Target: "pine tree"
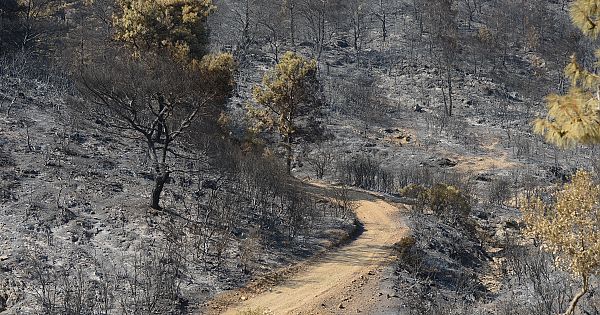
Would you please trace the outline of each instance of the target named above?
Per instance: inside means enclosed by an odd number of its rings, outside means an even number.
[[[528,234],[541,240],[545,248],[557,255],[557,262],[568,268],[571,273],[581,278],[583,287],[573,298],[564,315],[573,315],[578,302],[589,290],[590,276],[597,275],[600,268],[600,233],[597,228],[600,224],[600,186],[596,185],[588,173],[580,171],[558,194],[555,204],[547,204],[539,199],[530,200],[523,210]],[[597,72],[588,70],[581,65],[574,54],[564,72],[572,84],[565,95],[552,94],[547,97],[548,116],[535,120],[534,131],[544,136],[550,142],[564,148],[578,144],[600,144],[600,76]],[[570,6],[570,13],[573,24],[585,35],[596,40],[600,34],[600,0],[575,0]],[[595,69],[600,65],[600,48],[595,53]]]
[[[205,52],[208,40],[207,30],[205,25],[205,21],[209,14],[213,12],[215,8],[211,0],[160,0],[156,1],[140,0],[116,0],[121,10],[113,19],[116,39],[130,44],[136,51],[160,48],[167,48],[177,59],[195,58],[199,59]]]
[[[561,147],[568,147],[577,144],[600,144],[600,74],[587,70],[579,62],[574,54],[565,69],[565,75],[571,82],[571,87],[565,95],[552,94],[547,97],[547,103],[548,111],[547,116],[536,120],[534,129],[536,133],[543,135],[547,140]],[[570,12],[573,24],[581,30],[584,35],[597,39],[600,34],[600,3],[595,0],[577,0],[571,4]],[[594,52],[597,60],[594,67],[600,66],[600,48]]]
[[[262,86],[255,87],[253,93],[255,100],[262,108],[250,108],[249,113],[258,123],[254,126],[256,131],[261,131],[267,129],[275,129],[281,137],[285,148],[288,171],[291,171],[292,151],[292,146],[297,128],[297,119],[307,115],[315,110],[319,103],[316,98],[318,86],[316,61],[307,59],[293,52],[286,52],[274,69],[265,75],[262,82]]]
[[[574,177],[571,183],[566,184],[556,197],[556,203],[548,204],[537,198],[523,202],[526,206],[522,208],[527,225],[526,234],[541,240],[544,248],[556,255],[558,264],[567,268],[571,273],[581,278],[582,288],[573,298],[564,315],[572,315],[578,302],[588,291],[590,277],[597,274],[600,269],[600,231],[598,227],[600,223],[600,186],[594,184],[591,175],[580,170]]]

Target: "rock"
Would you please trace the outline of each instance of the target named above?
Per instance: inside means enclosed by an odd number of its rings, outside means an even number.
[[[311,47],[315,45],[311,42],[307,41],[302,41],[304,42],[300,42],[298,45],[298,46],[303,47]]]
[[[437,164],[441,167],[453,167],[457,165],[457,162],[454,161],[447,158],[441,158],[437,160]]]
[[[489,216],[486,212],[480,211],[479,210],[476,214],[477,217],[483,220],[488,220]]]
[[[424,108],[421,106],[417,104],[418,105],[413,106],[415,107],[413,108],[414,112],[422,113],[424,112]]]
[[[240,299],[242,301],[246,301],[247,299],[247,297],[245,296],[241,296]]]
[[[348,42],[344,39],[338,39],[336,42],[336,46],[341,48],[345,48],[349,47],[349,46]]]
[[[202,182],[202,188],[205,189],[217,190],[218,189],[218,185],[216,181],[214,180],[206,180]]]
[[[487,174],[480,174],[475,177],[476,182],[477,181],[487,182],[491,182],[492,180],[492,178]]]
[[[476,297],[472,294],[470,294],[464,297],[464,299],[468,302],[470,303],[474,303],[476,299],[474,298]]]
[[[501,240],[506,240],[506,231],[503,229],[499,229],[495,231],[494,238],[497,240],[503,241]]]
[[[509,93],[508,94],[508,98],[513,101],[518,102],[523,102],[523,100],[519,95],[517,92],[511,92]]]
[[[515,220],[511,220],[504,222],[504,224],[505,228],[510,229],[518,230],[519,229],[519,225],[518,222],[514,221]]]
[[[338,306],[339,309],[344,309],[345,308],[343,304],[341,302]]]
[[[551,166],[548,168],[548,172],[557,179],[563,182],[567,182],[572,174],[573,173],[569,171],[557,166]]]

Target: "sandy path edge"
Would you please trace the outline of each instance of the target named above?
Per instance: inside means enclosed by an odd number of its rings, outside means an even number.
[[[235,293],[228,292],[216,297],[205,310],[205,314],[237,314],[241,311],[259,309],[267,314],[347,314],[349,310],[366,311],[371,310],[381,294],[378,290],[382,267],[394,259],[392,246],[409,233],[401,218],[400,209],[404,205],[396,205],[386,201],[379,195],[363,191],[356,190],[351,193],[351,198],[357,203],[356,214],[363,226],[363,233],[350,243],[323,255],[313,261],[298,265],[283,271],[283,276],[288,275],[287,279],[272,287],[262,290],[247,290]],[[328,189],[320,185],[315,189]],[[220,307],[211,309],[211,305]]]

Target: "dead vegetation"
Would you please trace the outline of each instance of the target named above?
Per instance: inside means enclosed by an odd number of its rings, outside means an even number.
[[[580,147],[560,152],[531,135],[529,123],[542,107],[542,96],[565,88],[562,72],[565,54],[585,52],[589,45],[571,28],[565,9],[567,1],[440,1],[431,7],[428,1],[284,1],[219,1],[219,10],[209,17],[211,49],[230,51],[239,63],[231,98],[216,107],[227,115],[208,117],[209,125],[193,126],[169,154],[169,177],[156,172],[156,162],[129,132],[111,129],[107,119],[79,120],[73,112],[82,110],[83,98],[64,62],[84,63],[100,46],[95,36],[108,36],[101,24],[110,23],[114,1],[104,0],[85,7],[78,1],[33,1],[29,13],[18,12],[14,0],[0,3],[0,193],[0,309],[12,314],[140,314],[193,313],[216,293],[239,287],[251,279],[306,258],[340,240],[348,238],[355,226],[350,186],[387,193],[411,205],[412,236],[399,245],[395,274],[397,310],[409,314],[551,314],[563,309],[572,290],[569,278],[552,264],[552,258],[521,237],[517,197],[539,195],[549,199],[545,186],[566,182],[577,168],[595,168],[597,148]],[[302,134],[292,142],[291,174],[298,178],[315,178],[341,184],[326,199],[307,192],[302,183],[288,176],[281,152],[273,149],[280,140],[276,134],[258,138],[247,133],[246,104],[265,70],[273,66],[287,49],[316,60],[324,110],[314,117],[319,132]],[[182,98],[205,95],[200,82],[183,82],[187,77],[171,71],[151,82],[136,79],[160,68],[122,73],[114,66],[98,82],[87,76],[93,88],[119,77],[122,91],[139,90],[152,98],[155,91],[171,86]],[[161,211],[148,209],[149,186],[163,183]],[[599,314],[594,288],[577,311],[582,314]],[[104,95],[127,98],[108,83]],[[164,138],[158,137],[154,144],[167,149]],[[204,126],[219,133],[208,135]]]

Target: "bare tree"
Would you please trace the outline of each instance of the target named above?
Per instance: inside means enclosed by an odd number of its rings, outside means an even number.
[[[368,28],[368,17],[370,14],[370,7],[367,6],[365,0],[349,0],[347,6],[348,10],[350,31],[352,35],[353,42],[353,46],[357,55],[357,62],[359,59],[359,55],[362,50],[364,44],[366,39]]]
[[[397,15],[400,11],[399,5],[396,1],[390,0],[378,0],[378,1],[373,12],[374,17],[378,20],[381,26],[381,33],[380,35],[384,43],[387,42],[387,38],[389,37],[390,16]]]
[[[309,35],[314,45],[315,58],[319,60],[322,52],[326,34],[326,30],[327,16],[329,12],[329,0],[308,0],[303,2],[300,11],[302,16],[306,22]]]
[[[430,47],[430,53],[432,58],[436,55],[433,51],[435,46],[439,51],[439,54],[435,57],[439,68],[441,69],[440,74],[442,80],[446,82],[446,89],[442,89],[444,104],[444,112],[446,116],[452,116],[453,112],[453,88],[452,81],[455,63],[459,52],[457,28],[455,17],[456,13],[453,8],[453,0],[435,0],[425,6],[427,17],[429,31]]]
[[[278,1],[274,0],[261,0],[259,4],[259,10],[261,13],[258,23],[260,33],[269,47],[273,56],[273,59],[276,63],[279,62],[279,56],[281,49],[284,44],[286,35],[285,34],[285,14],[284,9]]]
[[[182,155],[175,150],[184,143],[180,140],[192,125],[204,124],[206,132],[214,126],[222,109],[222,105],[232,86],[229,68],[219,74],[190,69],[170,60],[169,58],[151,55],[146,56],[144,61],[117,52],[115,56],[107,57],[97,62],[82,67],[79,77],[79,89],[90,102],[84,110],[123,136],[135,139],[146,144],[153,169],[155,182],[151,197],[151,208],[160,209],[159,201],[164,186],[169,180],[172,171],[169,165],[169,157]]]
[[[297,11],[296,13],[298,0],[284,0],[284,7],[287,13],[287,17],[289,21],[289,37],[290,43],[293,48],[295,48],[296,44],[296,19]]]
[[[315,174],[318,179],[322,179],[326,175],[328,170],[333,166],[334,156],[334,152],[328,149],[323,145],[319,145],[319,147],[311,153],[306,155],[305,159],[315,173]]]

